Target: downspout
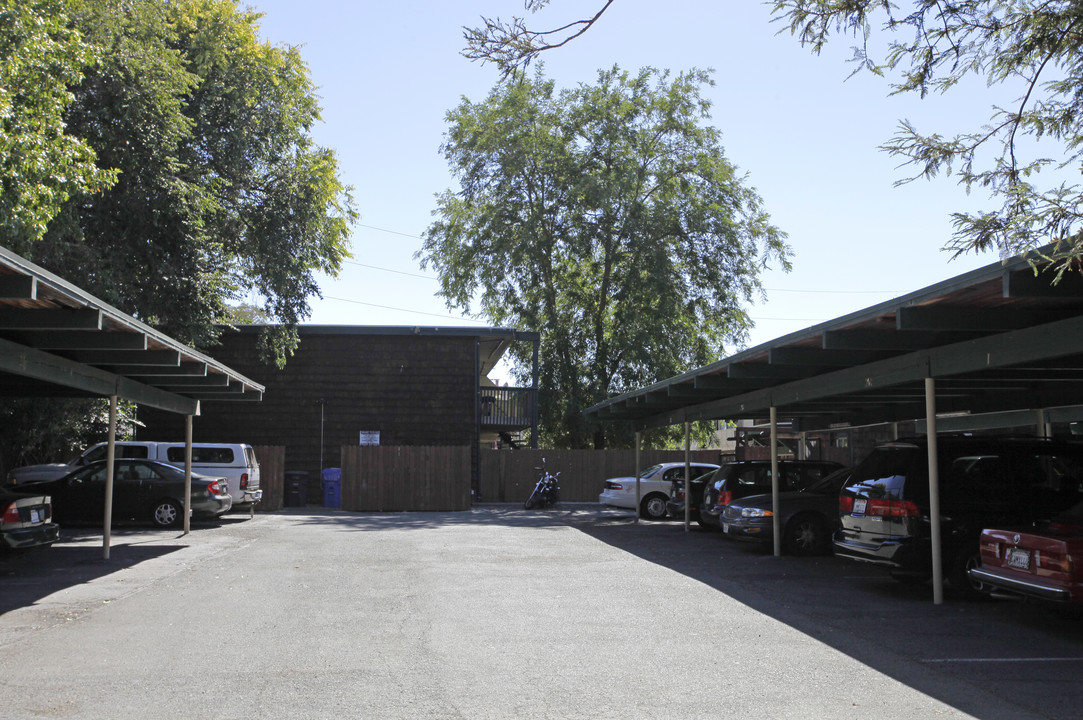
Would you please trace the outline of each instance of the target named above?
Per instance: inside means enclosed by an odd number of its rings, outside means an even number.
[[[778,450],[777,409],[773,404],[770,409],[771,472],[773,525],[773,540],[775,557],[781,557],[781,530],[779,501],[779,473]]]
[[[930,512],[930,534],[932,558],[932,575],[934,594],[934,604],[938,605],[943,603],[943,578],[941,550],[942,546],[939,486],[939,471],[936,422],[935,381],[932,377],[925,378],[926,416]]]
[[[110,556],[112,511],[115,475],[117,406],[118,396],[114,394],[110,398],[109,423],[107,453],[107,464],[105,498],[103,540],[103,559],[108,560]]]

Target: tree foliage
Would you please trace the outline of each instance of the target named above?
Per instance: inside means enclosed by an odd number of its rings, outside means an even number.
[[[31,248],[32,258],[93,291],[107,301],[179,339],[204,348],[215,343],[218,323],[228,318],[228,304],[256,294],[266,315],[289,327],[309,315],[308,297],[320,294],[315,277],[318,271],[336,275],[347,252],[349,227],[355,216],[349,189],[341,184],[334,152],[316,145],[309,134],[320,113],[307,69],[295,48],[273,46],[258,39],[258,14],[238,10],[231,0],[69,0],[70,20],[103,57],[72,89],[74,99],[66,114],[67,132],[94,150],[100,166],[120,171],[115,185],[101,193],[81,195],[65,205],[42,240]],[[281,362],[297,341],[289,332],[278,338],[272,354]]]
[[[80,33],[67,25],[60,0],[0,0],[0,244],[24,255],[44,235],[49,222],[73,194],[92,193],[113,183],[116,172],[96,166],[94,152],[85,141],[65,133],[64,112],[74,98],[67,88],[79,82],[85,69],[97,62],[97,49],[83,42]]]
[[[836,33],[853,36],[858,41],[854,56],[858,68],[889,78],[894,93],[948,93],[970,78],[983,81],[1001,96],[990,109],[989,123],[969,131],[946,135],[901,121],[894,136],[882,146],[915,170],[904,182],[954,173],[965,190],[987,192],[1000,206],[980,213],[953,213],[955,233],[946,246],[957,254],[997,248],[1002,257],[1031,252],[1033,258],[1052,262],[1054,280],[1083,261],[1082,187],[1074,181],[1077,169],[1083,171],[1083,38],[1083,7],[1075,0],[970,0],[963,2],[923,0],[895,3],[885,0],[772,0],[774,14],[803,43],[818,53]],[[506,74],[529,64],[538,55],[584,33],[613,2],[597,0],[597,13],[553,31],[534,31],[519,17],[508,23],[485,18],[483,27],[465,30],[466,57],[495,63]],[[525,7],[533,12],[547,5],[549,0],[525,0]]]
[[[1052,250],[1039,256],[1053,261],[1058,275],[1083,259],[1083,244],[1080,185],[1062,180],[1043,187],[1038,184],[1040,171],[1073,169],[1083,162],[1083,26],[1083,6],[1074,1],[993,0],[952,3],[915,0],[902,9],[884,0],[777,0],[775,9],[802,43],[819,52],[834,32],[851,34],[861,41],[854,54],[860,68],[891,77],[894,93],[946,93],[972,75],[1004,90],[1004,103],[993,107],[988,126],[949,137],[923,133],[907,121],[901,122],[897,133],[884,147],[916,168],[915,177],[933,177],[940,173],[956,173],[967,190],[985,189],[1002,202],[1000,208],[982,213],[954,213],[955,234],[950,246],[958,253],[995,247],[1006,257],[1052,243]],[[870,50],[870,40],[878,26],[889,37],[882,58]],[[1041,156],[1036,141],[1051,140],[1059,149],[1054,158]]]
[[[744,342],[751,322],[741,307],[762,292],[758,273],[771,258],[789,268],[784,234],[772,226],[757,194],[724,155],[717,130],[704,124],[710,110],[700,88],[711,83],[708,73],[696,70],[674,76],[647,68],[634,75],[615,68],[599,73],[597,83],[558,92],[541,71],[498,84],[483,102],[464,101],[448,114],[449,129],[442,150],[461,188],[438,196],[437,220],[427,230],[419,257],[437,270],[448,306],[468,309],[477,295],[481,313],[495,323],[538,330],[542,333],[540,367],[542,427],[548,444],[575,447],[604,443],[584,421],[581,411],[602,399],[716,359],[725,343]]]

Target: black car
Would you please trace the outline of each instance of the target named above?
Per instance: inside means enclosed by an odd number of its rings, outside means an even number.
[[[725,506],[734,500],[752,495],[767,493],[772,491],[771,470],[772,463],[768,460],[734,462],[725,465],[703,489],[703,500],[700,507],[699,521],[702,526],[717,528],[721,526],[720,516]],[[801,490],[838,470],[843,469],[843,465],[832,461],[786,460],[778,463],[780,476],[779,487],[782,492]]]
[[[800,490],[779,492],[779,519],[783,549],[788,553],[801,556],[831,553],[833,534],[839,525],[838,509],[839,493],[850,477],[852,470],[846,468],[836,471]],[[760,494],[732,501],[722,511],[721,520],[723,532],[729,537],[774,543],[774,520],[772,494]]]
[[[159,527],[169,527],[179,524],[183,518],[184,496],[184,471],[168,464],[147,460],[123,459],[115,461],[112,517],[115,521],[130,520],[148,521]],[[62,523],[81,522],[102,522],[104,517],[107,462],[98,460],[57,480],[33,485],[35,491],[52,496],[54,516]],[[228,511],[233,506],[226,479],[193,474],[191,484],[191,509],[193,517],[214,518]]]
[[[950,583],[968,593],[972,590],[966,571],[979,563],[979,540],[982,528],[1026,525],[1053,517],[1083,499],[1083,444],[1034,438],[949,436],[937,438],[943,569]],[[885,566],[896,579],[922,581],[932,574],[928,446],[924,437],[888,443],[877,447],[855,468],[849,484],[840,493],[840,527],[834,538],[835,555]]]

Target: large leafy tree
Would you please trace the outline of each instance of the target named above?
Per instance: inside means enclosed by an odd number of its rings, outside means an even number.
[[[288,327],[309,315],[308,298],[319,293],[315,277],[320,271],[336,275],[347,252],[349,227],[355,216],[349,189],[340,182],[334,152],[316,145],[309,132],[320,117],[314,88],[297,49],[273,46],[258,39],[258,14],[240,10],[229,0],[68,0],[71,21],[102,54],[102,61],[73,86],[74,100],[66,115],[68,133],[95,150],[100,166],[120,171],[116,184],[101,193],[83,195],[66,204],[43,239],[30,250],[34,259],[101,295],[106,300],[182,340],[205,347],[216,341],[216,324],[228,317],[228,304],[256,294],[266,315]],[[289,331],[272,341],[272,354],[281,361],[296,341]]]
[[[1077,0],[972,0],[964,2],[933,0],[773,0],[774,13],[804,43],[818,53],[835,34],[851,35],[858,41],[854,57],[858,67],[889,79],[893,93],[947,93],[969,78],[984,81],[998,96],[986,125],[949,136],[902,121],[884,149],[901,158],[915,171],[901,182],[953,173],[966,189],[987,193],[999,204],[984,212],[953,214],[956,232],[946,245],[957,253],[997,248],[1003,257],[1033,251],[1032,258],[1052,261],[1052,280],[1083,263],[1083,189],[1075,180],[1083,163],[1083,8]],[[483,26],[465,31],[467,57],[497,64],[505,74],[529,64],[537,56],[582,35],[615,1],[598,0],[594,14],[551,30],[534,30],[520,17],[508,22],[486,18]],[[549,4],[549,0],[524,0],[525,9],[533,12]]]
[[[611,395],[717,359],[725,343],[743,342],[750,322],[742,307],[762,292],[758,273],[771,258],[789,268],[784,234],[772,226],[757,194],[724,155],[718,130],[706,124],[710,108],[700,89],[712,82],[705,71],[672,74],[648,69],[632,74],[615,68],[599,73],[597,83],[559,92],[540,70],[531,77],[520,75],[498,85],[481,103],[465,100],[451,112],[443,152],[461,188],[438,196],[437,220],[427,231],[419,257],[437,270],[448,305],[467,308],[477,296],[481,313],[495,323],[541,330],[540,384],[543,440],[557,446],[605,445],[601,430],[587,426],[581,410]]]
[[[336,274],[347,254],[349,226],[356,217],[349,189],[339,179],[335,153],[314,143],[310,133],[320,113],[307,68],[295,48],[273,46],[259,39],[259,14],[240,10],[232,0],[0,0],[0,242],[157,328],[198,347],[212,348],[219,324],[237,319],[236,304],[258,297],[254,311],[280,326],[263,340],[267,357],[282,363],[296,342],[295,324],[309,315],[308,299],[319,292],[316,273]],[[6,418],[0,441],[7,463],[29,462],[60,447],[91,441],[100,427],[92,401],[72,401],[41,408],[12,404],[0,408]],[[42,414],[53,418],[48,437],[34,437]]]

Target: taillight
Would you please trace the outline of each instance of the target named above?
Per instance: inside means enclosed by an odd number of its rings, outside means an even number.
[[[1071,555],[1049,552],[1042,552],[1035,550],[1034,552],[1035,564],[1037,568],[1043,569],[1055,572],[1069,574],[1072,572],[1072,560]]]
[[[840,515],[850,514],[853,508],[854,500],[852,496],[839,496],[839,509]]]
[[[717,502],[718,505],[728,505],[732,500],[732,492],[727,490],[720,492]]]
[[[11,502],[6,508],[2,517],[2,522],[7,523],[20,523],[22,520],[15,502]]]
[[[623,490],[623,485],[619,483],[610,482],[606,481],[606,489],[619,490]]]
[[[869,516],[896,517],[917,517],[920,515],[919,510],[915,503],[910,501],[877,499],[869,499],[866,506],[865,515]]]
[[[677,500],[683,501],[685,497],[685,494],[683,489],[678,489],[675,495]]]
[[[248,473],[243,473],[240,478],[240,489],[243,490],[247,489],[248,485]]]
[[[208,491],[213,495],[219,495],[223,494],[223,493],[217,480],[211,482],[208,486]]]

